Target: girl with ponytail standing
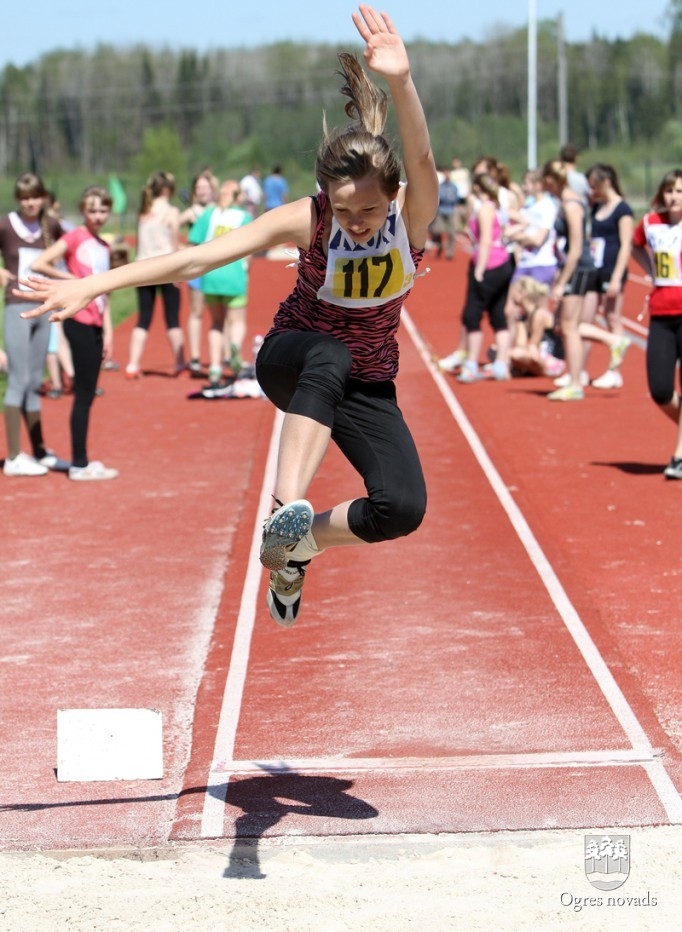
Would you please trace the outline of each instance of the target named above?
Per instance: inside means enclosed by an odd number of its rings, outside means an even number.
[[[172,174],[160,171],[151,176],[142,190],[137,233],[137,261],[176,253],[179,245],[180,211],[169,202],[175,191],[175,180]],[[138,322],[131,335],[129,361],[126,370],[126,378],[137,379],[142,375],[140,364],[152,319],[156,293],[160,290],[163,303],[167,336],[173,359],[173,370],[175,375],[185,369],[184,340],[179,318],[180,304],[180,293],[176,283],[144,284],[137,287],[138,307]]]

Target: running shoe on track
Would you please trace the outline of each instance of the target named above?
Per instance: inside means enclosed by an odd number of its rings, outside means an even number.
[[[293,625],[300,609],[302,589],[305,573],[305,568],[310,561],[300,562],[291,561],[283,569],[271,572],[267,600],[268,607],[272,618],[280,625],[284,627],[289,627]]]
[[[618,341],[610,350],[610,360],[609,369],[614,370],[618,368],[622,364],[625,354],[630,346],[631,344],[631,340],[623,336]]]
[[[438,364],[440,369],[447,372],[454,372],[459,369],[469,356],[466,350],[458,348],[446,357],[439,359]]]
[[[38,462],[27,454],[21,452],[12,459],[7,457],[4,461],[3,472],[5,476],[15,477],[20,476],[30,477],[41,476],[47,474],[48,468]]]
[[[663,472],[666,479],[682,479],[682,458],[672,457],[668,465]]]
[[[463,384],[470,384],[479,380],[480,376],[477,363],[466,361],[461,367],[459,373],[456,377],[457,382]]]
[[[103,463],[99,461],[90,461],[87,466],[81,467],[71,466],[68,470],[68,476],[70,480],[79,481],[101,481],[114,479],[118,477],[118,470],[113,468],[105,467]]]
[[[608,369],[599,377],[593,380],[591,384],[594,388],[601,389],[615,389],[623,387],[623,378],[619,371],[615,369]]]
[[[307,500],[297,500],[285,505],[281,505],[264,524],[260,555],[260,562],[270,570],[282,570],[287,564],[290,552],[311,528],[314,515],[312,507]]]
[[[571,375],[567,372],[562,376],[555,378],[553,384],[558,388],[564,388],[571,385]],[[586,388],[589,384],[589,376],[587,372],[583,370],[580,374],[580,385]]]
[[[584,392],[583,388],[571,385],[567,385],[552,392],[547,395],[548,400],[555,401],[566,402],[583,400],[584,396]]]

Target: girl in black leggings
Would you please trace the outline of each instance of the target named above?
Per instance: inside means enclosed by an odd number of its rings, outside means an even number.
[[[70,419],[72,454],[69,478],[78,481],[114,479],[118,474],[117,470],[105,467],[101,462],[88,460],[87,439],[91,407],[95,397],[98,378],[103,358],[111,358],[113,339],[108,297],[98,296],[76,315],[63,322],[64,333],[71,350],[74,372],[74,398]],[[98,186],[90,186],[84,191],[79,204],[85,223],[65,234],[52,246],[43,252],[33,264],[33,270],[53,278],[79,278],[109,268],[110,252],[108,244],[100,238],[99,232],[109,218],[112,202],[111,196],[107,190]],[[55,267],[59,263],[66,264],[67,272]]]
[[[438,182],[425,116],[411,77],[406,49],[389,16],[362,4],[352,20],[365,44],[364,61],[388,86],[402,143],[402,161],[383,134],[389,96],[373,84],[354,55],[339,54],[350,123],[334,132],[326,127],[316,162],[319,193],[267,211],[247,224],[190,249],[136,263],[81,282],[29,283],[41,304],[31,316],[53,311],[51,319],[63,320],[75,314],[93,296],[116,288],[192,279],[225,264],[285,242],[295,243],[299,256],[297,280],[290,295],[282,302],[257,357],[257,378],[274,403],[284,411],[274,492],[277,508],[265,522],[260,560],[271,571],[267,605],[275,622],[291,626],[299,611],[306,564],[328,548],[374,543],[414,532],[422,520],[426,505],[424,479],[412,438],[396,403],[394,381],[398,371],[397,333],[403,304],[415,280],[438,201]],[[365,482],[364,494],[314,513],[305,496],[333,438]]]

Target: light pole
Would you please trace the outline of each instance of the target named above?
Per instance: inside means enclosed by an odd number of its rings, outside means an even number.
[[[528,0],[528,69],[527,110],[527,167],[534,170],[537,166],[537,17],[536,0]]]

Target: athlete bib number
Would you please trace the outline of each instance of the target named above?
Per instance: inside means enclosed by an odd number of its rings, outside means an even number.
[[[388,298],[402,290],[404,286],[404,271],[399,250],[393,249],[383,256],[339,258],[336,261],[333,279],[333,293],[335,297],[347,299],[375,299]]]
[[[656,279],[667,280],[680,278],[676,268],[675,258],[674,253],[657,251],[653,253],[655,265]]]

